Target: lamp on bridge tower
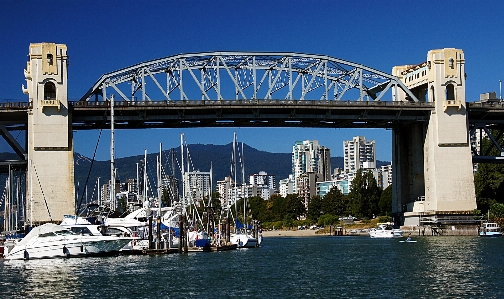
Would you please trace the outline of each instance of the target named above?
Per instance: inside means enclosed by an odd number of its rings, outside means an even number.
[[[28,218],[35,222],[61,221],[65,214],[75,214],[74,187],[73,145],[70,114],[68,113],[67,78],[68,58],[66,45],[51,43],[30,44],[28,63],[24,72],[28,87],[23,88],[23,92],[28,95],[32,105],[28,117],[28,156],[31,175],[28,176],[28,190],[27,199]]]

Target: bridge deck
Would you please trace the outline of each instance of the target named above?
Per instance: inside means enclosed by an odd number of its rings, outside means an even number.
[[[114,106],[116,128],[155,128],[186,127],[310,127],[355,128],[369,127],[378,128],[391,128],[399,122],[407,122],[426,121],[433,106],[429,103],[347,101],[306,101],[264,100],[233,100],[231,101],[164,101],[142,102],[116,102]],[[110,109],[109,102],[76,102],[72,104],[73,123],[74,129],[92,129],[108,127],[107,121]]]
[[[433,107],[432,103],[420,102],[416,103],[384,101],[318,101],[306,100],[302,101],[272,100],[229,100],[225,101],[130,101],[132,102],[119,101],[115,102],[116,128],[225,127],[320,127],[343,128],[391,128],[402,122],[428,121],[428,113]],[[109,102],[79,102],[70,102],[70,108],[72,116],[73,129],[78,130],[105,128],[109,127],[110,111]],[[490,103],[470,102],[467,106],[469,123],[504,124],[504,103],[494,102]],[[29,102],[9,102],[0,104],[0,124],[11,128],[15,127],[22,128],[26,126],[28,120],[27,113],[31,106]]]

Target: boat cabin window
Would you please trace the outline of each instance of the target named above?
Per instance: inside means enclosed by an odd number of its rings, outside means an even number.
[[[124,233],[123,232],[123,231],[119,229],[115,228],[107,228],[106,235],[113,235],[118,236]]]
[[[71,227],[71,231],[77,234],[86,235],[92,235],[91,231],[86,227]]]
[[[56,231],[55,234],[58,235],[70,235],[74,234],[69,230],[65,229],[61,229],[63,230]]]
[[[47,233],[43,233],[38,235],[38,237],[48,237],[55,236],[57,235],[53,232],[49,232]]]

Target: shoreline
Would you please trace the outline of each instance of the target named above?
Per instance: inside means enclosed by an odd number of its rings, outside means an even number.
[[[273,237],[283,236],[284,237],[298,237],[319,236],[328,236],[331,234],[327,233],[318,233],[317,234],[318,230],[312,230],[308,229],[306,230],[270,230],[272,231],[267,230],[263,230],[262,235],[264,238]]]

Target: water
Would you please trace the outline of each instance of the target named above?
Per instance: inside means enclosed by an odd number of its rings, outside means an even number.
[[[266,238],[261,248],[222,252],[178,254],[147,256],[125,256],[98,258],[66,259],[19,261],[0,261],[0,298],[237,298],[413,298],[500,298],[504,296],[501,280],[504,275],[504,238],[489,239],[474,237],[417,237],[418,243],[400,243],[396,240],[376,239],[365,237],[321,237],[281,238]]]

